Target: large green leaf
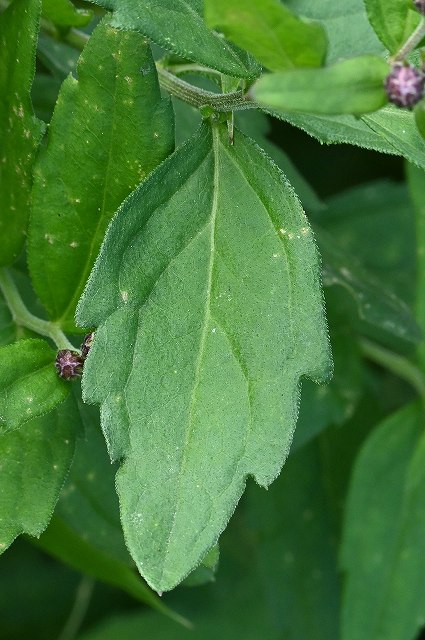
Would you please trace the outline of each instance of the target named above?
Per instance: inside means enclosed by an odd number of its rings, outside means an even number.
[[[425,595],[425,556],[423,549],[425,534],[425,441],[422,434],[424,419],[421,407],[408,406],[384,421],[369,437],[355,465],[347,506],[342,555],[343,567],[347,573],[342,622],[342,640],[412,640],[423,623]]]
[[[0,433],[16,429],[29,420],[40,416],[50,411],[65,399],[69,392],[70,387],[69,383],[59,378],[54,365],[56,353],[44,340],[23,340],[0,348]]]
[[[257,62],[245,52],[227,42],[218,34],[207,27],[203,19],[203,0],[91,0],[97,4],[113,12],[113,25],[119,28],[137,30],[144,34],[167,50],[176,53],[180,56],[218,70],[231,76],[248,78],[259,75],[261,69]]]
[[[100,254],[78,308],[78,323],[100,327],[85,366],[83,385],[86,401],[102,403],[102,418],[111,456],[125,461],[116,477],[127,544],[142,574],[158,591],[172,588],[201,560],[223,529],[244,487],[246,475],[252,475],[264,486],[275,478],[287,453],[295,423],[299,376],[305,374],[317,379],[328,375],[329,357],[316,254],[310,228],[295,195],[275,165],[252,142],[237,133],[234,147],[229,144],[226,127],[204,125],[192,139],[156,170],[124,204],[110,226]]]
[[[273,71],[279,71],[295,67],[316,67],[322,65],[326,56],[327,42],[323,27],[317,23],[305,21],[299,18],[277,0],[251,0],[248,4],[243,0],[206,0],[205,5],[205,14],[207,22],[211,28],[219,30],[230,40],[239,46],[249,51],[267,68]]]
[[[419,169],[411,165],[408,165],[408,181],[411,199],[415,209],[416,219],[416,254],[417,268],[416,291],[416,315],[418,323],[425,336],[425,196],[425,174],[423,169]],[[425,339],[418,346],[418,355],[423,371],[425,371]]]
[[[363,56],[339,62],[329,67],[317,69],[292,69],[277,73],[266,74],[257,81],[252,89],[253,98],[267,109],[327,115],[340,114],[359,114],[375,111],[385,105],[388,100],[384,87],[384,81],[389,71],[388,63],[376,56]]]
[[[412,0],[365,0],[365,5],[369,19],[379,38],[391,53],[396,53],[408,38],[418,24],[420,19],[418,12],[414,10]]]
[[[24,242],[29,214],[32,170],[36,150],[43,132],[43,124],[34,117],[30,96],[30,92],[35,68],[35,53],[41,7],[41,0],[15,0],[0,16],[0,123],[0,222],[1,249],[0,256],[0,265],[12,264],[19,255]]]
[[[38,537],[48,524],[73,457],[79,419],[73,398],[70,396],[67,402],[45,416],[31,420],[20,430],[0,435],[0,454],[1,464],[0,487],[0,552],[4,551],[19,534],[26,533]]]
[[[97,254],[108,223],[119,204],[130,192],[173,148],[172,110],[169,101],[161,98],[150,50],[143,36],[137,33],[117,30],[105,19],[93,33],[78,65],[78,82],[70,75],[63,84],[50,128],[47,146],[42,150],[36,167],[33,197],[33,210],[29,236],[29,263],[34,286],[51,317],[66,329],[73,330],[75,308]],[[62,160],[66,149],[66,163]]]

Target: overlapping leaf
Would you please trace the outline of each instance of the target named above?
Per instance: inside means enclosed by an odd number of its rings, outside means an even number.
[[[342,622],[342,640],[360,640],[366,638],[373,640],[411,640],[423,624],[425,589],[425,557],[422,552],[425,533],[425,473],[425,441],[422,435],[424,418],[420,407],[408,406],[390,417],[375,430],[367,441],[356,463],[348,501],[342,555],[342,562],[347,575]]]
[[[328,63],[354,56],[369,54],[379,54],[384,52],[384,48],[371,26],[367,17],[364,0],[322,0],[318,1],[304,0],[285,0],[285,5],[296,13],[310,19],[319,21],[325,28],[329,42]]]
[[[279,471],[289,447],[295,422],[299,375],[306,374],[318,379],[326,375],[329,359],[315,250],[310,229],[295,195],[278,170],[255,145],[238,134],[234,148],[228,144],[226,128],[203,126],[198,134],[155,171],[125,203],[111,225],[79,307],[78,320],[81,325],[100,326],[86,364],[83,386],[86,400],[102,403],[102,418],[111,456],[125,461],[116,477],[127,544],[142,574],[158,591],[172,588],[201,560],[223,529],[243,489],[246,476],[252,473],[260,484],[268,485]]]
[[[78,430],[79,419],[73,398],[69,397],[67,401],[56,409],[43,417],[30,420],[23,429],[0,435],[0,455],[2,468],[0,478],[0,552],[4,551],[19,534],[25,533],[38,537],[48,524],[73,457],[76,434]]]
[[[15,0],[0,16],[0,199],[0,234],[2,239],[0,257],[0,265],[12,264],[17,258],[23,245],[29,216],[30,192],[35,153],[43,132],[43,125],[34,115],[31,103],[30,93],[35,67],[35,54],[41,8],[41,0]]]
[[[326,56],[327,42],[325,33],[321,25],[317,23],[305,21],[299,18],[289,10],[278,0],[252,0],[248,4],[242,0],[207,0],[205,4],[205,16],[210,27],[221,32],[230,40],[239,46],[251,52],[264,66],[272,71],[279,71],[295,67],[316,67],[322,65]]]
[[[375,31],[382,42],[391,53],[396,53],[408,38],[418,24],[420,19],[419,13],[415,11],[411,0],[365,0],[365,5],[369,19]]]
[[[113,12],[113,25],[120,28],[137,30],[149,37],[152,41],[173,52],[183,57],[213,68],[231,76],[249,78],[258,75],[261,69],[256,61],[245,52],[230,44],[216,33],[207,27],[203,19],[203,0],[91,0],[97,4]]]
[[[69,392],[69,383],[59,378],[54,365],[56,353],[44,340],[33,339],[35,340],[23,340],[0,348],[0,433],[16,429],[29,420],[40,416],[50,411],[65,399]]]
[[[47,144],[40,155],[36,169],[33,196],[33,209],[29,238],[29,263],[34,286],[51,317],[66,329],[73,329],[75,307],[97,254],[106,228],[116,208],[128,194],[173,148],[172,106],[161,98],[154,65],[148,45],[141,34],[114,29],[105,19],[93,33],[78,65],[78,82],[70,75],[63,84],[50,128]]]

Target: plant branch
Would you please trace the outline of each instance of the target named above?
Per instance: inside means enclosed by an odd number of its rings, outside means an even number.
[[[26,307],[22,299],[14,281],[8,270],[4,268],[0,270],[0,289],[3,295],[11,313],[14,321],[18,326],[26,328],[40,335],[50,338],[56,345],[60,349],[68,349],[75,350],[75,347],[70,343],[65,335],[57,325],[34,316]]]
[[[390,62],[399,62],[404,60],[410,53],[420,42],[425,36],[425,17],[422,17],[417,27],[408,39],[402,46],[396,54],[390,58]]]
[[[421,371],[408,359],[366,339],[360,339],[360,347],[363,355],[372,361],[382,366],[406,381],[416,390],[421,399],[425,402],[425,378]]]
[[[216,93],[198,88],[176,76],[157,64],[157,70],[161,87],[173,95],[199,109],[208,107],[215,111],[222,112],[227,112],[248,109],[257,107],[256,103],[241,91],[226,93]]]
[[[173,95],[199,109],[208,108],[218,112],[227,112],[248,109],[257,107],[256,103],[243,92],[239,91],[228,93],[217,93],[199,88],[183,80],[166,69],[159,63],[156,64],[160,86]],[[88,35],[76,29],[70,29],[68,33],[64,36],[64,41],[78,50],[82,50],[87,43],[89,39]],[[208,74],[218,73],[211,69],[192,64],[186,65],[178,65],[172,70],[176,73],[183,73],[192,72]],[[53,35],[50,30],[49,35]]]

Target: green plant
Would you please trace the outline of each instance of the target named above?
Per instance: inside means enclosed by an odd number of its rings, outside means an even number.
[[[1,560],[5,568],[46,573],[46,552],[64,564],[47,565],[63,586],[56,609],[40,620],[28,599],[29,620],[14,624],[9,604],[0,638],[61,638],[168,638],[292,638],[296,640],[414,640],[425,623],[425,449],[423,431],[425,388],[425,209],[424,74],[421,60],[425,29],[421,4],[410,0],[285,0],[119,0],[94,0],[92,5],[64,0],[0,1],[0,231],[0,550],[4,551],[23,533],[32,545],[17,541]],[[322,200],[270,136],[268,115],[304,131],[321,142],[348,144],[406,159],[406,181],[365,183]],[[112,606],[117,618],[84,635],[86,628],[109,612],[110,599],[123,592],[156,610],[127,613],[130,600]],[[218,541],[248,482],[247,490],[223,540],[220,567]],[[90,606],[95,579],[104,605]],[[64,627],[63,602],[71,602],[76,588],[75,603]],[[78,584],[66,565],[85,575]],[[52,597],[47,583],[39,594]],[[156,595],[173,590],[163,601]]]

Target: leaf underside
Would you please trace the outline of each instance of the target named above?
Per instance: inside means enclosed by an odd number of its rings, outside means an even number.
[[[201,561],[225,526],[243,490],[247,475],[253,475],[261,485],[268,485],[279,472],[289,448],[296,420],[299,376],[326,377],[329,367],[329,352],[314,241],[302,208],[282,174],[256,145],[238,133],[234,147],[229,146],[226,128],[203,126],[193,138],[161,166],[125,202],[111,224],[77,312],[78,324],[100,326],[84,369],[83,388],[86,401],[102,403],[102,422],[111,457],[124,460],[116,479],[126,542],[144,578],[159,591],[171,589]]]

